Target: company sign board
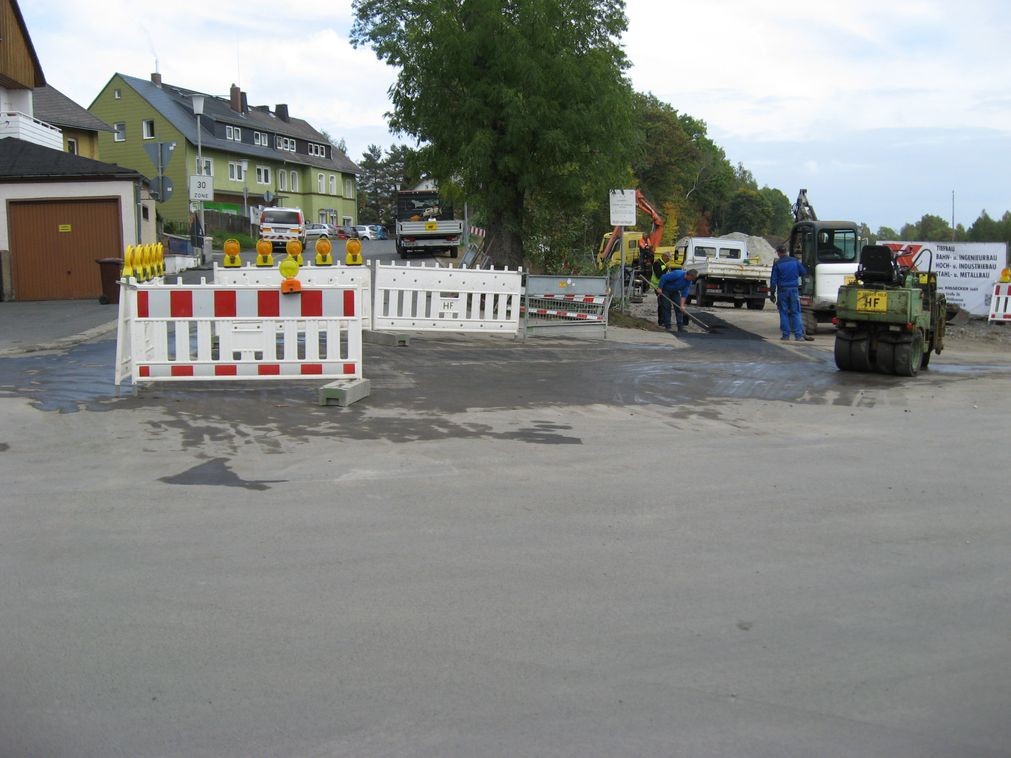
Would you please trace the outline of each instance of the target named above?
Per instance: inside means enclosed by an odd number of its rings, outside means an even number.
[[[1002,242],[936,242],[882,241],[877,244],[886,245],[897,253],[902,263],[910,261],[921,271],[931,270],[937,274],[938,289],[944,294],[948,302],[956,304],[973,315],[988,316],[995,283],[999,280],[1001,270],[1008,265],[1007,244]]]

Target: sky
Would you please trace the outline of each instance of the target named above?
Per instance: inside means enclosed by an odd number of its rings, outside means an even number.
[[[706,123],[709,134],[734,164],[742,163],[761,185],[780,189],[792,202],[803,187],[820,218],[849,219],[896,229],[929,213],[968,227],[984,209],[994,218],[1011,209],[1011,56],[1005,51],[1011,35],[1011,4],[1003,0],[792,0],[625,0],[629,26],[621,40],[632,64],[628,76],[635,87]],[[353,19],[350,0],[290,0],[281,10],[276,0],[173,0],[167,4],[134,0],[18,0],[48,83],[86,108],[116,72],[144,78],[157,70],[168,83],[227,97],[232,82],[247,92],[250,105],[288,104],[292,114],[345,141],[353,161],[371,145],[414,144],[406,137],[389,134],[384,115],[391,109],[387,93],[397,74],[367,48],[354,49],[347,40]]]

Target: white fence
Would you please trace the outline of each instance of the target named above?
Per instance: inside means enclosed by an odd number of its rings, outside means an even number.
[[[362,379],[362,308],[360,290],[353,286],[304,287],[301,293],[281,294],[279,284],[267,288],[259,285],[186,284],[168,285],[161,283],[139,284],[124,283],[120,300],[115,384],[130,376],[134,383],[192,380],[268,380],[300,378]]]
[[[376,267],[372,321],[375,330],[402,330],[480,332],[514,334],[518,333],[522,290],[522,271],[477,270],[423,266],[385,265],[378,263]]]

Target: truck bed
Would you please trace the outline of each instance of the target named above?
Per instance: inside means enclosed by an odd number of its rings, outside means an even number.
[[[768,280],[771,275],[771,266],[760,264],[748,264],[715,260],[706,260],[695,263],[685,264],[684,268],[688,269],[693,268],[697,270],[700,277],[757,280]]]

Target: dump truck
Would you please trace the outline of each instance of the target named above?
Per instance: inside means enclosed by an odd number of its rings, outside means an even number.
[[[746,242],[729,238],[695,237],[685,237],[678,240],[675,246],[674,266],[698,270],[698,277],[690,293],[690,297],[698,306],[706,307],[716,302],[731,302],[735,308],[763,309],[769,293],[770,265],[762,264],[758,258],[752,258],[749,254]]]
[[[437,190],[405,190],[396,192],[396,225],[395,236],[397,253],[402,259],[414,254],[425,254],[448,253],[450,257],[456,257],[463,236],[463,221],[454,218],[453,207],[441,199]]]

